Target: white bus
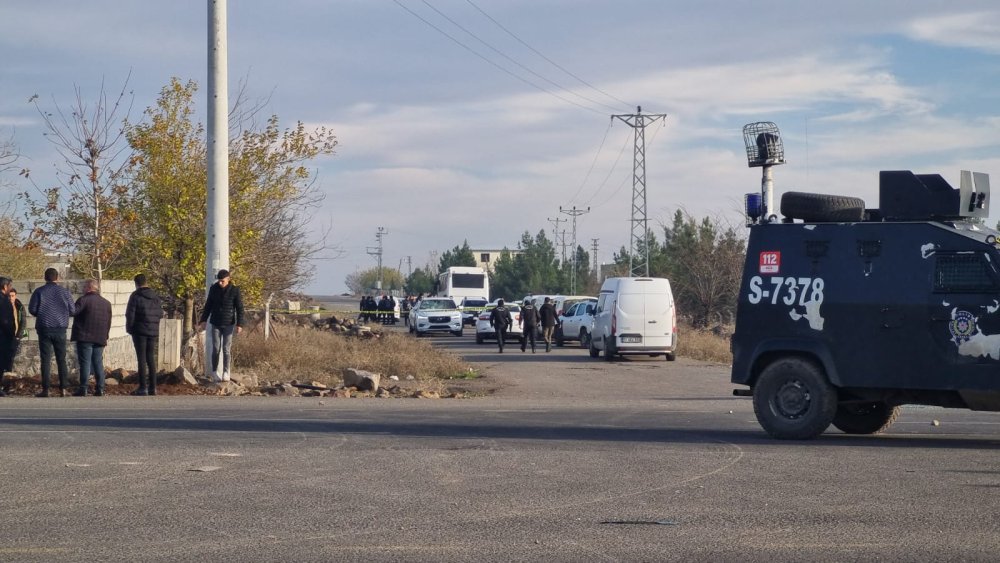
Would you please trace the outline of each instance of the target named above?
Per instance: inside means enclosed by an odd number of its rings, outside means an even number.
[[[450,297],[457,303],[461,303],[464,298],[480,298],[489,301],[489,281],[487,271],[479,267],[451,267],[439,275],[438,296]]]

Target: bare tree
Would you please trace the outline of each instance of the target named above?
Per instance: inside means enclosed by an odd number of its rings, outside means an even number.
[[[37,95],[31,99],[42,119],[46,130],[44,134],[60,155],[62,162],[54,165],[57,186],[41,188],[32,180],[35,194],[25,194],[29,205],[28,214],[35,222],[33,232],[36,237],[55,248],[72,250],[77,258],[73,265],[86,274],[102,280],[104,270],[117,258],[127,241],[125,231],[131,219],[128,184],[122,177],[128,158],[129,147],[124,138],[124,127],[130,113],[134,96],[127,88],[129,77],[116,97],[109,97],[102,82],[97,100],[93,105],[85,102],[80,88],[75,86],[75,101],[66,111],[53,99],[53,111],[46,111],[39,105]]]

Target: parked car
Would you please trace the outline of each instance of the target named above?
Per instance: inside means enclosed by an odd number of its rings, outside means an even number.
[[[476,322],[476,343],[481,344],[488,340],[496,340],[495,330],[490,324],[490,315],[492,311],[498,305],[495,301],[487,305],[487,309],[482,311],[479,315]],[[520,318],[521,306],[511,303],[505,303],[506,308],[510,311],[513,322],[507,333],[507,340],[517,340],[519,343],[523,338],[522,329],[518,325]]]
[[[436,332],[449,332],[456,336],[463,336],[463,325],[461,313],[452,299],[427,297],[421,300],[415,308],[411,310],[409,317],[409,331],[419,337]]]
[[[459,306],[462,312],[463,324],[474,326],[481,312],[489,305],[489,301],[487,299],[477,298],[463,298],[463,299]]]
[[[556,346],[563,346],[566,341],[578,340],[582,348],[589,348],[591,331],[593,322],[593,314],[596,307],[597,298],[589,298],[585,300],[575,302],[569,305],[560,317],[560,324],[555,330],[554,335]]]
[[[594,316],[594,326],[589,348],[591,357],[598,358],[602,352],[609,362],[616,356],[629,354],[654,356],[663,354],[669,362],[675,360],[677,343],[676,312],[669,281],[663,278],[607,278],[602,286]]]

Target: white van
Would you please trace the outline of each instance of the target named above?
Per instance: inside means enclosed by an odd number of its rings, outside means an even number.
[[[677,335],[675,306],[669,281],[663,278],[607,278],[602,286],[594,315],[594,325],[589,349],[591,357],[598,358],[602,351],[609,362],[614,356],[630,354],[655,356],[663,353],[668,361],[676,360]]]

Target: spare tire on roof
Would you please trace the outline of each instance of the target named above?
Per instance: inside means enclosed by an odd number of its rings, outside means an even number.
[[[863,220],[865,211],[865,205],[863,200],[856,197],[800,192],[787,192],[782,195],[780,206],[780,211],[786,218],[802,220],[806,222],[858,222]]]

